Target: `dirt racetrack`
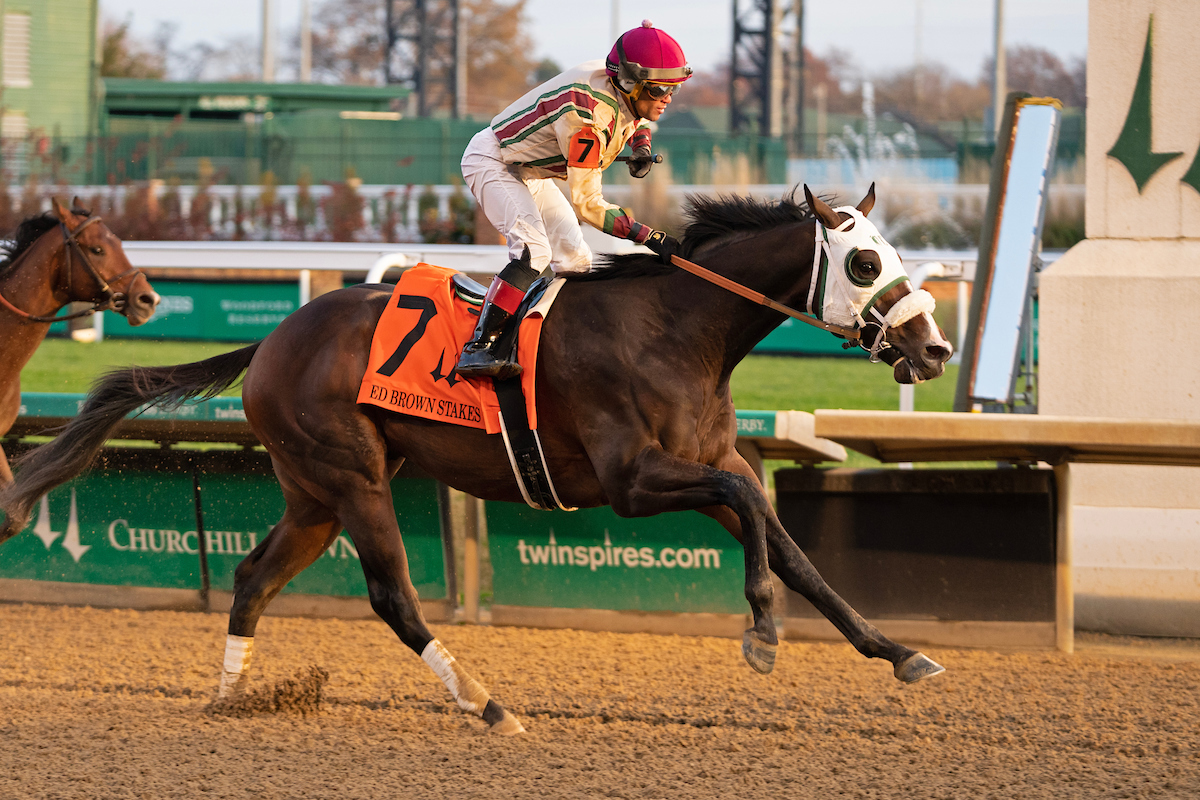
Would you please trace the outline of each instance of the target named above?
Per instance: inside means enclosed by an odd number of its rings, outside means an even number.
[[[1200,795],[1200,649],[1192,642],[1159,643],[1086,637],[1078,654],[925,649],[948,673],[912,687],[899,684],[885,662],[864,660],[844,644],[783,643],[774,674],[760,677],[744,663],[735,640],[457,626],[435,627],[437,636],[529,730],[522,738],[489,735],[483,722],[458,710],[437,678],[379,622],[264,618],[257,629],[254,685],[268,688],[315,664],[330,673],[320,713],[275,712],[235,719],[205,710],[215,691],[224,638],[225,615],[0,605],[0,798],[592,798],[825,798],[1194,798]]]

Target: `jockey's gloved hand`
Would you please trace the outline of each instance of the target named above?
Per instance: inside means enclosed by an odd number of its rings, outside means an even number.
[[[655,230],[644,240],[643,244],[657,254],[661,262],[668,265],[672,264],[671,257],[679,252],[679,241],[674,237],[662,231]]]
[[[627,164],[630,175],[635,178],[643,178],[648,175],[654,163],[650,145],[646,144],[633,150],[632,156]]]

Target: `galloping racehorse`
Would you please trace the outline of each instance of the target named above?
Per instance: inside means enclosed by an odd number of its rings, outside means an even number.
[[[328,293],[295,312],[261,343],[203,361],[171,367],[135,368],[110,373],[90,394],[82,411],[57,439],[32,452],[19,466],[16,483],[0,496],[7,518],[0,542],[24,528],[37,497],[83,470],[123,416],[145,403],[168,404],[221,392],[242,376],[245,416],[270,455],[287,503],[283,517],[237,568],[221,688],[223,698],[242,688],[257,622],[266,605],[287,582],[324,553],[344,526],[358,548],[373,610],[440,676],[460,705],[505,734],[524,730],[451,656],[425,625],[411,580],[388,483],[406,457],[439,480],[484,500],[522,501],[501,437],[355,403],[374,329],[391,296],[390,286],[364,285]],[[932,660],[887,638],[855,612],[827,585],[781,525],[753,471],[735,450],[736,418],[728,381],[734,368],[784,316],[651,257],[637,254],[616,257],[608,268],[566,282],[543,325],[536,376],[539,429],[546,459],[563,504],[580,507],[610,506],[623,517],[696,509],[719,521],[744,546],[746,571],[745,592],[755,619],[742,644],[746,660],[761,673],[773,669],[777,641],[768,568],[812,602],[864,656],[888,659],[901,681],[912,682],[943,670]],[[866,218],[874,202],[874,186],[858,207],[833,209],[804,189],[811,212],[789,198],[767,205],[745,198],[692,199],[682,254],[779,302],[811,308],[825,320],[872,318],[876,335],[871,350],[892,363],[896,381],[906,384],[940,376],[952,349],[932,319],[932,300],[906,280],[897,254]]]
[[[142,325],[153,314],[159,298],[143,274],[131,266],[118,239],[97,216],[81,210],[69,211],[54,199],[52,212],[26,219],[17,229],[15,238],[0,266],[0,367],[0,437],[7,433],[18,416],[20,403],[20,373],[47,334],[51,322],[78,317],[110,308],[125,316],[132,326]],[[61,317],[54,316],[62,307],[73,301],[91,302],[92,309]],[[0,448],[0,486],[12,482],[12,475],[5,453]]]

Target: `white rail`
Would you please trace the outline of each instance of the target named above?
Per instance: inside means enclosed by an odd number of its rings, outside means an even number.
[[[327,202],[335,191],[329,184],[304,188],[293,185],[272,187],[208,186],[207,224],[213,238],[230,239],[239,234],[251,240],[299,238],[300,222],[304,218],[304,238],[328,238]],[[361,241],[382,241],[388,238],[420,242],[422,197],[431,212],[426,222],[445,222],[451,218],[451,204],[455,197],[473,208],[474,200],[462,185],[404,186],[362,184],[353,189],[362,202],[362,227],[354,235]],[[890,222],[942,215],[983,216],[989,186],[982,184],[880,184],[877,188],[876,218]],[[200,192],[196,186],[169,187],[160,180],[146,183],[116,186],[46,186],[39,189],[45,211],[50,209],[50,196],[68,198],[75,195],[101,213],[126,207],[127,198],[134,192],[148,193],[154,202],[143,205],[162,207],[172,192],[178,201],[180,217],[189,219]],[[738,194],[766,200],[779,199],[796,188],[782,183],[739,186],[701,185],[671,185],[662,188],[673,203],[680,206],[688,195]],[[1051,184],[1049,191],[1049,212],[1082,215],[1085,187],[1073,184]],[[822,195],[854,204],[865,193],[866,186],[827,185],[810,187]],[[607,200],[636,210],[638,185],[624,184],[604,187]],[[275,219],[268,226],[262,207],[262,196],[273,191]],[[24,187],[14,185],[8,190],[17,204]]]

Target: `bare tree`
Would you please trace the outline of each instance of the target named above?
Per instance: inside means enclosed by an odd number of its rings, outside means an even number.
[[[533,48],[524,16],[524,0],[506,3],[499,0],[460,0],[461,13],[467,15],[467,112],[472,115],[489,116],[496,113],[533,85],[537,74],[538,62],[530,56]],[[383,82],[383,58],[386,45],[386,6],[378,0],[328,0],[315,11],[313,33],[313,75],[315,81],[359,85],[377,85]],[[430,68],[443,72],[454,69],[453,63],[435,63]],[[453,31],[440,29],[433,32],[434,37],[450,37]],[[445,20],[449,24],[448,15],[432,15],[432,19]]]
[[[378,0],[328,0],[317,8],[314,14],[312,39],[313,53],[313,79],[318,82],[357,85],[377,85],[383,83],[383,57],[386,44],[385,15],[384,4]]]
[[[1085,61],[1077,58],[1070,69],[1055,55],[1046,49],[1027,45],[1021,45],[1006,49],[1008,88],[1013,91],[1024,91],[1036,96],[1054,97],[1062,101],[1065,106],[1083,108],[1086,102],[1086,74]],[[994,59],[989,58],[984,61],[981,82],[990,83]]]
[[[163,79],[167,71],[167,59],[163,48],[140,40],[129,32],[130,20],[120,23],[107,19],[102,22],[101,35],[101,59],[100,74],[105,77],[115,77],[153,79]]]
[[[531,57],[533,45],[525,19],[525,0],[503,3],[496,0],[463,0],[461,5],[469,15],[468,24],[467,112],[472,115],[493,116],[537,83],[539,62]]]
[[[969,119],[976,120],[982,119],[984,109],[989,101],[989,88],[985,82],[969,81],[958,77],[942,64],[927,63],[919,69],[911,68],[876,76],[873,80],[875,86],[877,107],[882,111],[887,111],[907,120],[942,121]]]

